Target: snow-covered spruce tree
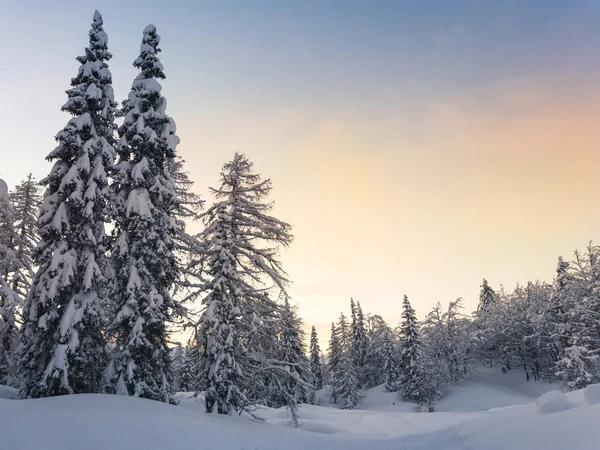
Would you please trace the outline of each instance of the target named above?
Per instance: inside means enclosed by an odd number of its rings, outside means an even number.
[[[485,311],[496,301],[497,297],[495,292],[489,285],[487,279],[483,279],[483,282],[481,286],[480,299],[477,310],[480,311]]]
[[[8,188],[4,180],[0,180],[0,272],[0,276],[8,283],[15,273],[21,269],[21,264],[17,257],[16,252],[19,245],[19,237],[14,227],[14,209],[9,199]]]
[[[330,392],[330,400],[333,404],[338,402],[338,381],[335,375],[340,372],[343,358],[343,351],[338,329],[332,321],[328,349],[328,369],[329,377],[328,381]]]
[[[191,392],[196,390],[196,365],[197,359],[190,346],[184,348],[182,364],[179,371],[178,376],[179,383],[178,390],[182,392]]]
[[[437,392],[435,387],[426,369],[426,365],[424,359],[424,350],[419,333],[419,326],[414,309],[411,306],[407,296],[405,294],[403,302],[402,322],[400,328],[400,335],[402,348],[398,366],[400,374],[399,380],[404,399],[411,401],[421,406],[427,405],[432,412]]]
[[[414,388],[410,385],[415,377],[413,372],[418,365],[419,354],[421,343],[415,311],[412,307],[407,296],[405,294],[403,301],[402,321],[400,327],[401,352],[399,362],[400,379],[401,387],[404,391],[404,396],[410,398],[411,389]]]
[[[15,252],[19,265],[11,276],[10,283],[12,290],[18,294],[21,298],[25,298],[30,288],[35,274],[34,271],[33,256],[37,245],[39,241],[39,235],[37,225],[37,221],[41,204],[41,196],[38,182],[29,174],[27,178],[17,185],[14,190],[9,194],[11,203],[13,208],[13,216],[14,230],[18,237]]]
[[[123,102],[121,113],[125,120],[118,130],[120,138],[117,150],[119,160],[116,166],[113,189],[116,195],[114,241],[112,256],[115,278],[108,332],[116,344],[106,373],[107,391],[173,403],[172,373],[167,344],[167,326],[177,306],[171,295],[171,290],[178,275],[173,239],[176,232],[172,215],[177,206],[175,187],[166,166],[168,160],[174,158],[179,139],[175,134],[175,123],[166,113],[166,100],[161,93],[162,88],[157,80],[166,78],[158,55],[160,38],[153,24],[144,28],[140,54],[132,64],[141,71],[134,80],[127,100]]]
[[[8,189],[4,180],[0,179],[0,384],[11,385],[16,385],[18,330],[16,320],[16,311],[20,303],[20,299],[6,281],[8,274],[18,269],[18,262],[14,252],[15,235],[13,227],[13,211],[9,202]]]
[[[237,360],[246,358],[246,350],[235,328],[240,316],[239,297],[242,283],[238,279],[235,268],[236,263],[233,251],[230,208],[223,202],[214,213],[213,223],[208,223],[204,233],[210,236],[210,246],[205,250],[212,253],[209,263],[209,280],[204,288],[208,295],[202,300],[206,308],[203,313],[198,335],[199,341],[196,345],[202,345],[204,349],[204,370],[198,375],[206,377],[205,390],[206,411],[210,413],[231,414],[236,410],[242,410],[248,403],[244,390],[243,375]]]
[[[101,384],[100,378],[105,365],[105,338],[103,332],[101,305],[105,302],[106,240],[104,227],[110,196],[106,173],[114,163],[114,108],[112,78],[107,62],[112,56],[107,49],[107,38],[100,13],[95,11],[89,37],[89,45],[77,59],[81,64],[77,76],[70,81],[72,88],[67,91],[68,99],[62,109],[74,116],[56,136],[58,145],[46,158],[55,163],[50,173],[41,183],[46,186],[39,221],[40,241],[35,253],[34,264],[39,267],[26,300],[22,338],[21,373],[22,377],[21,396],[26,397],[38,397],[87,392],[99,392]]]
[[[472,339],[477,343],[476,352],[479,360],[491,366],[497,357],[498,349],[498,330],[494,329],[493,322],[498,319],[497,314],[502,307],[497,300],[499,296],[489,285],[486,279],[484,279],[481,288],[477,310],[474,315]]]
[[[551,348],[551,353],[555,363],[559,360],[565,348],[569,347],[569,338],[571,334],[569,331],[569,314],[572,310],[574,305],[573,298],[573,280],[569,271],[570,265],[560,256],[557,263],[556,273],[554,281],[554,289],[547,305],[546,306],[543,317],[548,331]]]
[[[360,402],[361,396],[358,385],[354,363],[352,348],[352,331],[346,320],[346,316],[342,313],[338,321],[338,325],[332,329],[332,338],[330,350],[330,357],[332,365],[332,400],[340,405],[343,409],[352,409]]]
[[[173,374],[173,381],[172,383],[174,391],[178,392],[181,391],[180,386],[181,384],[180,379],[180,375],[184,362],[185,354],[185,350],[183,346],[178,342],[175,346],[171,348],[169,353],[171,360],[171,366]]]
[[[391,330],[388,328],[385,333],[383,339],[381,351],[383,359],[384,389],[388,392],[394,392],[398,390],[398,377],[399,379],[397,364],[397,356],[393,338]]]
[[[281,313],[281,323],[280,344],[282,353],[280,358],[286,371],[290,373],[292,377],[285,377],[283,381],[287,387],[287,391],[292,395],[292,398],[281,403],[289,406],[292,400],[295,403],[314,403],[314,387],[311,382],[312,381],[310,363],[306,355],[306,346],[304,340],[303,322],[298,316],[296,307],[291,306],[288,299],[286,297]]]
[[[313,325],[311,330],[310,347],[310,367],[313,387],[317,390],[323,389],[323,373],[321,359],[321,352],[317,333],[316,329]]]
[[[352,321],[351,326],[351,331],[352,335],[351,342],[351,348],[352,356],[359,387],[364,387],[366,374],[365,373],[365,366],[368,346],[369,344],[365,324],[364,316],[359,302],[355,303],[351,297],[351,317]]]
[[[271,182],[254,173],[251,162],[243,155],[235,154],[234,159],[224,165],[221,175],[221,187],[212,191],[218,201],[203,214],[206,229],[197,237],[202,244],[197,265],[207,268],[207,279],[203,287],[205,308],[199,324],[198,345],[204,348],[207,412],[229,413],[242,410],[251,404],[268,402],[270,386],[278,385],[291,376],[285,369],[288,365],[279,359],[278,331],[281,323],[282,304],[277,299],[287,297],[287,276],[278,259],[279,248],[291,244],[290,226],[268,214],[273,204],[264,202],[271,190]]]

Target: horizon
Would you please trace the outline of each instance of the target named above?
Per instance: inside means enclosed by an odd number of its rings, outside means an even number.
[[[399,319],[403,294],[407,295],[421,318],[439,301],[444,305],[462,296],[466,314],[476,309],[480,284],[485,277],[495,290],[538,279],[551,282],[559,255],[570,261],[573,251],[598,237],[600,211],[593,207],[599,184],[594,170],[600,162],[600,96],[593,90],[600,71],[600,4],[589,1],[548,1],[542,9],[533,2],[434,2],[380,2],[375,9],[362,2],[305,2],[302,7],[290,2],[182,2],[165,12],[158,2],[144,2],[145,10],[108,0],[101,10],[109,40],[115,100],[122,102],[137,71],[132,67],[145,25],[153,22],[161,36],[161,58],[167,77],[161,84],[181,140],[178,151],[185,160],[197,193],[210,204],[209,186],[216,187],[220,167],[238,151],[248,156],[259,173],[273,181],[274,216],[293,225],[294,243],[282,252],[282,261],[293,283],[290,291],[307,329],[316,325],[324,348],[330,322],[349,309],[350,297],[361,302],[364,312],[378,314],[394,325]],[[71,77],[75,77],[95,7],[92,2],[64,2],[37,16],[28,11],[44,5],[43,1],[9,2],[0,24],[10,36],[0,70],[3,121],[2,146],[11,158],[0,167],[0,175],[12,188],[30,172],[41,180],[52,166],[43,159],[55,147],[53,137],[70,117],[60,111]]]

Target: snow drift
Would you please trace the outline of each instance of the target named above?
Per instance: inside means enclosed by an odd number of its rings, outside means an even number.
[[[597,449],[600,435],[597,419],[600,415],[600,404],[590,404],[585,401],[583,391],[567,394],[571,408],[549,414],[537,414],[535,403],[473,412],[456,412],[424,413],[366,410],[345,411],[326,407],[300,406],[300,429],[289,428],[289,418],[285,410],[263,408],[256,412],[266,420],[259,421],[238,417],[216,416],[203,413],[203,405],[192,398],[180,397],[181,406],[173,406],[153,401],[130,397],[109,395],[75,395],[34,400],[0,399],[1,448],[16,450],[73,450],[138,449],[151,450],[217,448],[224,450],[258,449],[265,450],[325,449],[329,450],[470,449],[476,450],[497,449],[549,450],[570,449],[588,450]]]

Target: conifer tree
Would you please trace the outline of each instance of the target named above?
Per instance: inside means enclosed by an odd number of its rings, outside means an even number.
[[[180,378],[181,371],[184,364],[185,352],[183,347],[179,341],[175,346],[170,349],[171,366],[173,373],[173,389],[177,392],[181,391],[180,386],[181,385]]]
[[[485,312],[495,301],[497,297],[495,292],[489,285],[486,278],[484,279],[481,288],[480,295],[480,299],[478,307],[478,311]]]
[[[195,360],[192,350],[189,346],[185,346],[183,353],[182,364],[177,375],[179,381],[178,390],[182,392],[190,392],[195,390],[196,383],[195,380],[196,373]]]
[[[353,363],[359,386],[364,386],[366,379],[365,368],[368,345],[369,344],[366,330],[364,317],[361,306],[359,301],[355,304],[353,299],[351,297],[351,312],[352,322],[351,326],[352,334],[351,348]]]
[[[296,308],[291,306],[288,299],[286,297],[281,313],[281,326],[280,343],[282,351],[281,360],[284,366],[285,371],[291,375],[285,381],[288,387],[288,392],[292,393],[295,403],[314,403],[314,387],[311,383],[312,381],[310,364],[306,354],[306,346],[304,340],[304,332],[302,326],[302,321],[298,316]]]
[[[341,370],[342,366],[343,352],[342,345],[340,341],[340,335],[338,330],[333,321],[331,325],[330,339],[328,349],[328,365],[330,396],[331,403],[338,403],[338,394],[339,390],[338,385],[337,375]]]
[[[319,390],[323,388],[323,375],[321,359],[321,353],[316,329],[313,325],[311,330],[310,349],[310,365],[312,380],[315,389]]]
[[[112,296],[114,303],[108,330],[115,344],[107,374],[107,391],[173,403],[172,373],[167,344],[167,326],[177,306],[170,293],[178,274],[173,240],[176,232],[172,215],[177,206],[174,183],[167,169],[167,162],[174,157],[179,138],[175,134],[175,123],[166,113],[166,100],[161,93],[162,88],[158,80],[166,78],[158,55],[160,38],[154,25],[149,25],[144,29],[140,53],[132,65],[141,71],[134,80],[127,100],[123,102],[121,113],[125,120],[118,130],[120,138],[117,151],[119,159],[114,175],[114,190],[116,194],[114,241],[112,256],[115,273],[115,280]]]
[[[29,173],[28,177],[16,186],[13,192],[10,193],[10,199],[13,209],[13,214],[14,230],[18,237],[15,252],[15,256],[19,262],[19,265],[11,276],[10,283],[12,290],[18,294],[21,298],[25,298],[31,286],[34,276],[34,271],[33,256],[39,240],[37,221],[41,204],[41,199],[39,187],[39,183]]]
[[[384,337],[382,349],[381,348],[384,363],[383,367],[384,377],[384,389],[388,392],[393,392],[398,390],[398,373],[396,355],[391,330],[387,329]]]
[[[23,352],[21,363],[22,386],[21,393],[23,397],[37,397],[86,392],[98,392],[100,388],[99,378],[104,367],[105,345],[101,307],[106,297],[106,240],[104,224],[110,199],[106,173],[114,163],[114,108],[112,78],[107,62],[111,58],[101,15],[96,10],[89,35],[89,45],[77,59],[81,64],[77,76],[71,80],[72,88],[67,91],[68,99],[62,109],[74,116],[56,136],[58,145],[46,158],[55,163],[50,173],[42,182],[46,189],[39,219],[40,241],[36,251],[34,264],[39,267],[26,301],[24,330],[22,334]]]
[[[14,252],[13,211],[9,201],[7,184],[0,178],[0,384],[13,385],[17,383],[16,377],[18,333],[16,318],[16,311],[20,303],[20,299],[6,281],[7,274],[18,268],[18,262]]]
[[[342,313],[339,318],[337,327],[332,328],[332,344],[330,351],[330,356],[332,363],[332,399],[345,409],[353,409],[361,400],[356,373],[352,349],[352,331],[346,320],[346,316]]]
[[[273,205],[264,201],[271,191],[271,182],[254,173],[252,163],[243,155],[235,154],[233,161],[226,163],[222,171],[220,188],[212,190],[218,201],[203,214],[206,228],[198,237],[202,245],[197,263],[201,267],[206,267],[207,279],[202,288],[204,309],[197,334],[204,352],[207,381],[206,402],[207,411],[227,414],[245,409],[249,404],[261,401],[267,396],[269,383],[282,384],[289,375],[284,368],[287,364],[277,358],[279,346],[277,339],[282,307],[278,299],[287,297],[287,276],[278,259],[279,248],[292,243],[291,226],[267,214]]]
[[[423,348],[419,333],[418,323],[415,312],[410,303],[407,296],[405,294],[403,302],[402,322],[400,328],[402,346],[399,364],[400,375],[399,382],[405,399],[416,403],[420,405],[429,405],[432,410],[436,392],[428,373],[427,373],[423,359]]]

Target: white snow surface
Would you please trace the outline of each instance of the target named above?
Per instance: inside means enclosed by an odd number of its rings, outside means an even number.
[[[522,381],[510,373],[505,380],[494,374],[486,387],[481,374],[452,392],[446,404],[447,412],[415,413],[413,405],[395,400],[395,395],[378,388],[367,391],[359,410],[345,411],[333,407],[304,405],[299,408],[300,420],[298,429],[289,428],[290,417],[285,409],[260,408],[253,413],[265,420],[261,421],[245,417],[205,415],[203,402],[186,393],[179,393],[180,407],[132,397],[104,395],[75,395],[35,400],[10,400],[0,398],[0,421],[3,431],[0,435],[0,448],[57,450],[143,449],[148,450],[216,448],[220,450],[298,450],[302,449],[329,450],[424,450],[431,449],[512,450],[597,449],[600,435],[597,419],[600,415],[600,404],[585,403],[583,390],[567,394],[570,405],[569,409],[549,414],[537,414],[535,399],[538,390],[554,390],[554,386]],[[0,397],[12,397],[12,391],[0,389]],[[516,401],[516,406],[505,406],[506,401]],[[502,391],[508,400],[502,398]]]
[[[600,403],[600,384],[591,384],[593,385],[588,385],[584,390],[583,394],[585,399],[587,403],[592,404]]]
[[[537,412],[540,414],[548,414],[566,410],[570,408],[570,403],[567,397],[564,393],[556,390],[545,393],[536,400]]]

